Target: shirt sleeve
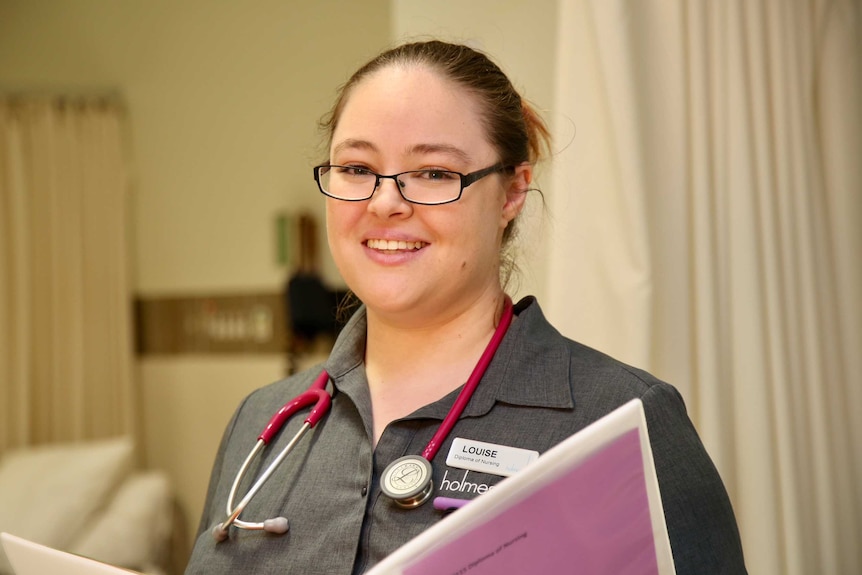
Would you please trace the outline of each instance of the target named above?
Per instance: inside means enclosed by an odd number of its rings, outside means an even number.
[[[724,485],[687,414],[683,400],[678,391],[670,385],[660,383],[651,386],[642,397],[668,531],[676,569],[679,575],[705,573],[734,575],[747,573],[744,562],[740,538],[731,503]]]
[[[204,532],[210,530],[214,525],[217,518],[211,516],[215,495],[223,469],[223,461],[225,450],[229,442],[239,414],[243,406],[247,402],[247,397],[236,410],[230,421],[226,427],[219,445],[211,472],[206,497],[197,532],[196,539]]]

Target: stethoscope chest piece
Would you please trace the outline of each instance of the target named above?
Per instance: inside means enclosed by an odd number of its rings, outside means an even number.
[[[408,455],[395,460],[388,465],[381,476],[380,487],[384,494],[393,499],[398,506],[407,509],[415,508],[426,502],[431,496],[433,490],[432,475],[432,467],[429,461],[420,455]]]

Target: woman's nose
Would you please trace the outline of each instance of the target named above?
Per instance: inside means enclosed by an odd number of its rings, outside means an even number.
[[[396,216],[409,216],[413,210],[412,204],[404,199],[394,178],[381,178],[376,189],[369,202],[368,209],[379,217],[384,218]]]

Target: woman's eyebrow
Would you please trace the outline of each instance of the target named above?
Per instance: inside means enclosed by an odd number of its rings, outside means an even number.
[[[376,151],[377,147],[372,143],[370,141],[350,138],[349,138],[335,145],[333,149],[333,154],[338,154],[338,153],[348,149],[355,149]]]
[[[472,159],[468,153],[454,145],[446,144],[426,143],[412,146],[408,149],[408,154],[413,155],[418,155],[436,153],[441,153],[452,156],[465,163],[469,163]]]

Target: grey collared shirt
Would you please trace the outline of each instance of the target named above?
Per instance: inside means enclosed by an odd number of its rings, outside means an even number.
[[[216,574],[249,571],[259,574],[359,574],[445,516],[428,504],[409,511],[399,508],[379,490],[379,476],[390,462],[403,455],[421,453],[454,402],[457,391],[389,425],[372,450],[372,413],[364,367],[365,315],[361,308],[342,331],[325,366],[330,375],[333,400],[330,414],[297,446],[244,511],[242,518],[251,522],[282,515],[290,521],[289,533],[280,536],[232,529],[228,540],[216,544],[208,530],[223,519],[228,492],[238,470],[266,422],[283,403],[305,390],[320,372],[320,367],[275,383],[254,392],[240,405],[226,430],[214,466],[198,538],[186,574]],[[432,462],[435,495],[472,499],[503,480],[501,476],[448,467],[445,460],[455,437],[543,452],[634,397],[643,400],[677,573],[745,573],[736,522],[725,489],[687,416],[682,400],[674,387],[561,336],[545,319],[532,297],[516,305],[516,317],[467,408]],[[274,459],[303,422],[298,418],[288,424],[249,475],[257,475]],[[244,493],[252,481],[249,476],[239,490]]]

